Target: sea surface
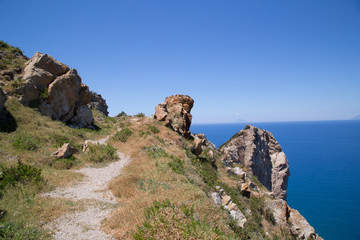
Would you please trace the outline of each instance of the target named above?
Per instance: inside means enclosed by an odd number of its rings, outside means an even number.
[[[289,122],[267,123],[249,123],[255,126],[272,132],[284,151],[289,161],[291,175],[289,179],[287,203],[299,211],[315,229],[318,234],[327,240],[336,240],[340,239],[353,240],[360,240],[360,121],[317,121],[315,122]],[[218,147],[239,131],[244,128],[245,124],[192,124],[191,133],[204,133],[210,141]]]

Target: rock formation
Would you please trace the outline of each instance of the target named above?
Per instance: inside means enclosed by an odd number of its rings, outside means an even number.
[[[281,147],[270,132],[247,125],[244,129],[236,134],[226,143],[218,149],[225,155],[223,161],[227,166],[231,166],[234,163],[238,163],[252,170],[252,172],[264,186],[276,196],[282,199],[286,199],[288,179],[290,174],[288,161]]]
[[[7,99],[6,95],[4,93],[0,87],[0,115],[4,107],[5,103]]]
[[[50,117],[54,120],[58,120],[72,125],[76,127],[90,127],[93,122],[93,118],[91,110],[87,105],[90,103],[91,97],[88,87],[86,85],[81,83],[81,79],[76,70],[72,69],[48,55],[37,52],[26,64],[24,71],[24,77],[25,85],[17,90],[20,95],[20,100],[24,105],[37,106],[42,114]]]
[[[165,121],[167,126],[171,127],[175,131],[179,133],[186,138],[190,138],[190,133],[189,129],[191,124],[192,116],[190,113],[194,103],[194,100],[190,97],[186,95],[173,95],[175,96],[170,96],[166,98],[164,102],[156,106],[154,118],[160,121]]]
[[[108,107],[105,99],[103,99],[101,95],[94,92],[91,92],[91,97],[90,104],[91,108],[95,109],[101,112],[106,116],[108,116],[109,112],[107,111]]]

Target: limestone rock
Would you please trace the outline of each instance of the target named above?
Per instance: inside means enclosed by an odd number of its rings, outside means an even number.
[[[194,139],[194,143],[193,152],[196,156],[199,156],[202,152],[202,147],[204,143],[204,140],[197,137]]]
[[[154,118],[160,121],[165,121],[169,127],[170,127],[175,131],[179,133],[186,138],[190,138],[190,133],[189,129],[191,124],[192,116],[190,113],[194,103],[194,100],[190,97],[186,95],[173,95],[175,96],[170,96],[166,98],[164,102],[158,105],[155,110]]]
[[[266,203],[267,208],[270,209],[274,216],[276,224],[284,225],[287,224],[287,221],[289,217],[289,208],[286,202],[287,201],[285,201],[281,199],[272,200],[268,199],[265,203]]]
[[[54,120],[59,120],[63,122],[67,122],[74,116],[75,106],[78,100],[79,96],[78,94],[80,90],[81,84],[81,78],[77,74],[76,70],[72,69],[67,73],[55,79],[56,80],[49,85],[48,98],[38,107],[41,113],[50,117]]]
[[[56,152],[52,153],[52,156],[54,156],[58,158],[69,158],[75,153],[76,153],[77,150],[68,143],[65,143],[62,147],[57,150]]]
[[[214,192],[210,194],[211,198],[214,200],[215,204],[220,205],[221,204],[221,200],[220,195],[216,192]]]
[[[93,125],[93,117],[91,109],[89,108],[85,105],[78,107],[75,113],[75,116],[70,120],[70,124],[72,124],[76,127],[81,128],[88,127],[92,125]]]
[[[38,107],[41,114],[51,117],[54,120],[58,120],[67,123],[69,123],[76,127],[90,127],[93,122],[93,117],[90,109],[87,105],[91,102],[91,95],[88,86],[81,83],[81,79],[76,70],[72,69],[48,55],[37,52],[26,64],[24,71],[24,76],[25,84],[21,88],[17,89],[17,93],[20,94],[20,101],[25,105],[34,105]]]
[[[6,95],[4,93],[0,87],[0,115],[4,107],[5,103],[7,99]]]
[[[290,229],[293,235],[298,239],[316,239],[318,238],[316,234],[314,229],[307,221],[298,211],[294,209],[290,209],[289,220],[291,224],[291,228]]]
[[[239,163],[248,168],[251,169],[252,172],[267,189],[272,192],[278,197],[282,199],[286,199],[288,179],[290,174],[288,161],[281,147],[270,132],[247,125],[244,129],[236,134],[226,143],[220,147],[220,151],[224,154],[224,162],[227,166],[231,166],[234,163]]]
[[[237,225],[241,227],[245,226],[244,225],[247,221],[246,217],[244,216],[240,210],[232,210],[231,209],[230,214],[233,218],[233,219],[237,221]]]
[[[94,92],[91,92],[91,97],[90,104],[91,108],[96,109],[101,112],[106,116],[108,116],[109,112],[107,111],[108,107],[105,99],[103,99],[101,95]]]

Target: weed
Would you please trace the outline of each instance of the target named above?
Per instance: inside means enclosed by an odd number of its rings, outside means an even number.
[[[87,152],[85,156],[85,160],[92,162],[97,162],[95,163],[103,162],[112,161],[117,159],[118,157],[116,151],[118,150],[111,145],[109,144],[105,145],[97,144],[95,145],[91,145],[87,146],[89,147]]]
[[[40,147],[40,143],[38,139],[36,139],[32,136],[30,135],[20,134],[16,136],[12,146],[19,150],[35,151],[39,149]]]
[[[25,164],[24,164],[20,161],[19,160],[17,166],[8,168],[2,168],[2,172],[0,176],[0,189],[4,189],[8,184],[15,185],[18,183],[22,183],[25,184],[31,182],[35,183],[39,187],[44,183],[44,179],[41,175],[41,169]]]
[[[45,88],[44,90],[39,93],[39,99],[44,100],[48,98],[48,88]]]
[[[155,134],[160,132],[160,130],[154,126],[149,124],[147,125],[148,129],[149,130],[153,133]]]
[[[184,160],[182,160],[182,159],[171,156],[171,160],[172,161],[168,162],[168,166],[175,172],[179,174],[184,174],[185,172],[184,164]]]
[[[164,158],[169,157],[169,156],[166,151],[162,148],[157,146],[151,146],[149,147],[143,147],[142,149],[147,153],[149,157],[155,159],[160,158]]]
[[[194,207],[189,208],[185,205],[176,206],[167,199],[162,202],[155,201],[152,206],[145,210],[145,220],[142,226],[138,226],[137,232],[133,233],[134,240],[157,239],[219,239],[223,233],[221,230],[208,224],[203,219],[196,219],[194,216]]]
[[[113,139],[118,140],[122,142],[126,142],[131,135],[132,135],[132,131],[127,127],[125,127],[123,128],[113,136]]]
[[[145,117],[145,114],[141,112],[133,116],[136,117],[141,118]]]

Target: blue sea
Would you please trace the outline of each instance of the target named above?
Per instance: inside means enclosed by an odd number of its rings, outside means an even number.
[[[287,203],[299,211],[315,229],[318,234],[327,240],[336,240],[340,239],[353,240],[360,240],[360,121],[317,121],[315,122],[289,122],[267,123],[253,123],[252,125],[272,132],[284,151],[289,161],[291,175],[289,179]],[[244,128],[245,124],[206,124],[200,125],[192,124],[191,133],[204,133],[210,141],[218,147],[237,132]]]

